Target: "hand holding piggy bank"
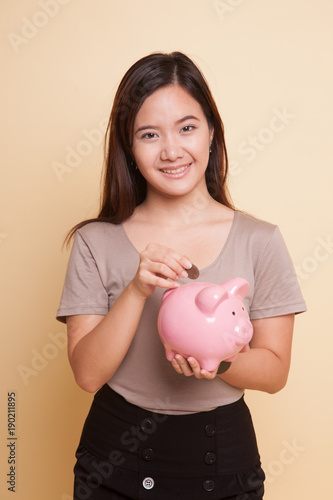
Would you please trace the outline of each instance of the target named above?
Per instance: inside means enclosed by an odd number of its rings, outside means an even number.
[[[213,372],[219,365],[221,361],[234,361],[238,353],[249,349],[248,344],[253,336],[253,328],[243,301],[249,289],[249,283],[242,278],[232,278],[218,285],[200,282],[190,283],[176,289],[168,290],[163,294],[161,307],[158,316],[158,331],[166,351],[166,357],[170,362],[176,354],[182,354],[185,358],[194,357],[199,363],[201,368]]]

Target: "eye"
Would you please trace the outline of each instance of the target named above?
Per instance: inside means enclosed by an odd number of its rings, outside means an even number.
[[[190,125],[188,125],[184,126],[181,130],[181,132],[189,132],[194,129],[195,129],[195,127]]]
[[[151,133],[147,133],[141,136],[143,137],[140,138],[145,139],[151,139],[157,137],[157,134],[150,132]]]
[[[242,308],[243,312],[245,310],[243,306]]]
[[[232,313],[232,315],[235,315],[236,314],[233,310]]]

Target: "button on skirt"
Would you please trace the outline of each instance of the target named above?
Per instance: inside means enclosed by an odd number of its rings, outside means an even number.
[[[106,384],[96,393],[89,413],[85,422],[79,446],[76,453],[77,461],[74,470],[74,500],[81,500],[138,499],[175,500],[227,499],[232,500],[261,500],[263,495],[264,474],[261,467],[255,434],[250,413],[243,397],[234,403],[220,407],[212,411],[183,415],[169,415],[150,412],[129,403]]]

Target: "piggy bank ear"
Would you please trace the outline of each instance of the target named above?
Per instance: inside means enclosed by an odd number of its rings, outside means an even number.
[[[175,290],[173,289],[169,289],[165,291],[162,296],[162,301]]]
[[[213,314],[218,305],[224,300],[228,298],[228,293],[226,289],[219,285],[211,285],[213,286],[208,286],[204,288],[196,295],[195,299],[195,303],[199,310],[205,314]]]
[[[238,277],[227,280],[221,284],[231,295],[240,297],[240,298],[244,299],[249,290],[249,284],[245,279]]]

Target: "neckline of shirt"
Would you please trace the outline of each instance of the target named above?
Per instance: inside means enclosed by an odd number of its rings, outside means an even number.
[[[234,210],[234,215],[232,223],[227,237],[219,253],[213,262],[204,267],[199,269],[200,275],[208,270],[216,264],[222,257],[230,243],[230,241],[235,231],[235,229],[240,212],[238,210]],[[122,222],[120,225],[123,235],[138,257],[140,253],[131,240],[127,234],[124,228]]]

